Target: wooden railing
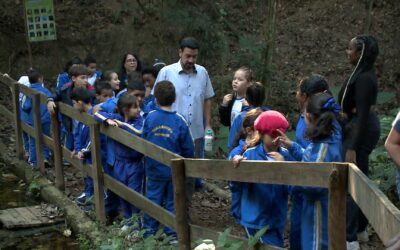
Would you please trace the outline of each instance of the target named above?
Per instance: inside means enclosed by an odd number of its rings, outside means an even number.
[[[197,177],[220,180],[319,187],[329,188],[328,228],[329,240],[329,249],[345,249],[346,239],[346,196],[348,192],[360,207],[383,242],[386,242],[400,232],[400,212],[375,185],[354,164],[338,163],[264,162],[260,161],[246,161],[242,163],[240,168],[233,168],[231,162],[225,160],[185,159],[180,156],[125,131],[115,127],[100,124],[87,114],[78,112],[71,107],[62,103],[57,103],[57,112],[52,117],[52,137],[42,135],[40,123],[40,104],[46,104],[48,99],[45,95],[19,84],[14,80],[0,73],[0,83],[4,84],[11,89],[13,101],[13,113],[0,104],[0,113],[14,123],[16,143],[16,151],[18,159],[23,159],[22,130],[36,139],[36,144],[38,165],[41,173],[45,173],[43,154],[40,145],[46,144],[54,151],[55,184],[62,191],[65,187],[62,160],[67,160],[80,170],[93,178],[96,216],[99,221],[104,222],[105,218],[103,190],[107,188],[165,225],[177,231],[180,249],[190,249],[193,241],[200,238],[209,238],[216,241],[220,232],[190,224],[188,220],[188,209],[185,196],[185,178],[190,177]],[[172,168],[176,216],[113,178],[104,172],[101,164],[100,133],[101,133]],[[84,165],[81,161],[70,157],[70,151],[61,145],[58,116],[58,112],[81,122],[90,127],[90,136],[92,144],[92,165]],[[34,128],[20,121],[19,96],[20,92],[33,98]],[[280,249],[267,245],[259,245],[257,249]],[[247,242],[244,238],[230,236],[231,239]]]

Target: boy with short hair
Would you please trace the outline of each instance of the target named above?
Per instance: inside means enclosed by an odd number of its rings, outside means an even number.
[[[51,93],[48,89],[44,87],[43,82],[43,76],[38,69],[30,69],[27,73],[28,79],[29,77],[30,86],[32,89],[45,94],[46,96],[50,97]],[[50,130],[51,122],[50,116],[47,110],[45,105],[41,104],[40,106],[41,120],[42,131],[45,135],[50,136]],[[23,103],[22,110],[28,113],[28,116],[26,121],[28,125],[35,127],[33,115],[34,109],[33,111],[32,97],[26,97],[26,99]],[[37,165],[36,150],[35,138],[29,136],[29,161],[32,168],[36,169]],[[48,163],[49,157],[49,149],[45,144],[43,152],[44,153],[45,163]]]
[[[90,55],[89,55],[85,58],[84,62],[89,72],[88,77],[88,84],[92,86],[95,84],[96,80],[100,79],[102,75],[101,71],[97,70],[97,62],[94,56]]]
[[[107,81],[99,80],[95,83],[94,88],[95,86],[96,100],[97,100],[96,102],[100,104],[105,102],[109,100],[109,99],[113,97],[113,90],[111,86]]]
[[[89,127],[79,121],[76,125],[75,132],[74,151],[70,154],[74,157],[84,161],[87,165],[92,163],[91,154],[91,150],[90,131]],[[86,88],[82,87],[78,87],[73,89],[70,95],[71,100],[73,104],[73,108],[81,112],[84,112],[92,115],[92,108],[91,101],[92,95]],[[89,198],[93,196],[93,181],[91,177],[87,176],[84,179],[84,191],[78,198],[77,196],[76,202],[81,205],[85,205]]]
[[[153,143],[184,157],[190,158],[194,158],[194,143],[187,123],[183,116],[172,110],[172,105],[175,101],[176,95],[174,85],[168,81],[161,81],[156,85],[154,93],[156,102],[159,108],[154,110],[149,113],[145,121],[143,131],[143,138]],[[145,163],[145,172],[148,179],[147,184],[147,198],[159,205],[164,204],[168,211],[175,213],[173,197],[173,190],[171,172],[170,168],[150,158],[146,158]],[[156,234],[159,223],[145,213],[144,220],[144,226],[152,234]],[[167,235],[175,236],[176,234],[171,228],[165,228],[164,231]]]

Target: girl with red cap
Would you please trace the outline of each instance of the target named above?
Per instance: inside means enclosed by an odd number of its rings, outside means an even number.
[[[336,104],[332,96],[327,93],[318,93],[308,98],[305,110],[305,121],[307,126],[305,134],[310,143],[305,149],[300,144],[290,141],[283,133],[275,140],[288,149],[291,154],[296,160],[306,162],[342,162],[342,157],[341,153],[342,147],[342,133],[341,128],[336,118],[340,111],[340,106]],[[328,223],[327,219],[328,207],[328,188],[300,187],[294,186],[293,191],[302,195],[301,226],[301,249],[328,249],[328,233],[327,229]],[[322,217],[322,224],[320,222]]]
[[[239,183],[240,187],[240,207],[239,205],[240,217],[237,222],[244,227],[248,235],[255,235],[257,231],[265,227],[269,227],[267,231],[260,239],[261,243],[280,247],[284,247],[284,228],[286,220],[288,197],[288,186],[283,185],[252,183]],[[271,161],[280,160],[278,161],[293,160],[288,151],[277,144],[275,138],[280,135],[279,130],[284,132],[288,129],[289,124],[285,117],[280,113],[276,111],[265,111],[258,117],[254,123],[254,127],[258,132],[260,136],[259,140],[255,147],[247,149],[243,157],[239,157],[235,160],[238,164],[242,159]]]

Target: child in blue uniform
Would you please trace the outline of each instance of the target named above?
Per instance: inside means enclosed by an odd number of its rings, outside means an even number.
[[[260,82],[256,82],[251,84],[247,89],[245,99],[249,106],[243,106],[241,111],[234,119],[229,132],[228,139],[228,150],[233,150],[233,144],[237,137],[242,127],[243,118],[247,112],[255,108],[260,108],[264,111],[269,110],[269,109],[265,107],[261,107],[265,99],[265,88]]]
[[[283,185],[252,183],[241,183],[240,216],[239,222],[245,229],[248,235],[255,235],[257,231],[265,227],[269,227],[267,231],[260,239],[261,243],[279,247],[284,247],[284,229],[286,218],[288,198],[288,187]],[[285,117],[280,113],[276,111],[265,111],[258,117],[254,123],[254,127],[260,135],[260,140],[256,147],[248,149],[237,161],[238,162],[243,159],[253,160],[274,161],[292,160],[292,158],[286,149],[278,146],[274,139],[279,135],[277,131],[286,131],[289,125]]]
[[[77,158],[81,160],[86,164],[91,164],[92,162],[90,149],[91,149],[90,131],[88,126],[83,123],[78,121],[75,128],[74,141],[74,149],[71,154],[72,156]],[[92,115],[92,109],[91,100],[92,96],[90,92],[84,87],[77,87],[72,90],[70,97],[73,104],[73,108],[81,112],[84,112]],[[81,205],[86,205],[88,201],[93,195],[93,181],[91,177],[85,175],[84,180],[84,191],[76,200],[77,203]]]
[[[302,79],[298,85],[298,89],[296,93],[296,99],[302,112],[299,118],[296,128],[296,141],[301,147],[306,148],[310,142],[305,135],[307,127],[304,117],[305,104],[311,95],[325,91],[329,92],[329,86],[326,80],[322,76],[318,75],[312,75],[312,76]],[[301,250],[301,221],[302,199],[302,194],[292,191],[291,194],[292,205],[291,210],[290,233],[290,249],[295,250]]]
[[[282,135],[277,139],[286,147],[296,160],[300,160],[304,162],[342,162],[341,149],[342,133],[341,128],[336,120],[336,116],[340,113],[340,106],[335,103],[333,97],[326,93],[319,93],[311,96],[308,100],[305,111],[305,121],[307,126],[306,133],[306,137],[310,140],[310,144],[304,149],[299,144],[291,142],[286,136]],[[328,208],[328,188],[297,187],[293,187],[295,192],[301,192],[303,200],[302,204],[301,221],[301,249],[328,249],[328,234],[327,230],[328,224],[327,218]],[[322,217],[322,226],[320,221]]]
[[[172,105],[175,101],[176,96],[174,87],[172,83],[168,81],[161,81],[155,86],[154,96],[159,107],[149,113],[145,121],[143,132],[143,138],[153,143],[171,151],[184,157],[190,158],[194,158],[194,143],[186,120],[179,114],[172,110]],[[173,197],[173,190],[171,172],[170,168],[150,158],[146,158],[145,164],[147,180],[147,198],[159,205],[163,204],[168,211],[175,213]],[[145,229],[149,230],[149,233],[154,234],[157,232],[159,223],[145,213],[144,220]],[[175,236],[176,234],[173,230],[169,228],[164,229],[165,234]]]
[[[100,79],[102,75],[102,72],[99,70],[97,70],[97,62],[95,58],[91,55],[88,55],[84,60],[84,64],[85,64],[89,72],[88,79],[88,84],[89,84],[93,86],[95,84],[96,80]]]
[[[30,69],[27,74],[29,79],[30,85],[32,89],[45,94],[47,97],[51,97],[51,92],[43,86],[43,77],[41,73],[36,69]],[[42,131],[45,135],[50,136],[51,121],[49,112],[47,110],[46,105],[40,104],[41,121]],[[28,114],[27,121],[26,119],[27,124],[34,127],[34,120],[33,115],[34,111],[31,97],[26,97],[26,99],[23,103],[22,110]],[[37,164],[35,139],[31,136],[29,139],[29,153],[30,157],[29,161],[33,169],[36,169]],[[45,144],[43,150],[45,162],[48,162],[49,156],[49,149]]]
[[[245,116],[243,120],[243,124],[242,128],[240,132],[240,136],[235,144],[234,149],[230,153],[227,160],[232,160],[234,161],[239,158],[243,155],[247,148],[251,148],[257,145],[253,145],[259,141],[259,137],[258,133],[254,128],[254,122],[257,118],[262,112],[262,109],[257,108],[248,112]],[[231,198],[231,209],[230,211],[232,216],[239,222],[240,220],[240,200],[241,184],[233,181],[234,182],[230,182]]]
[[[19,96],[20,110],[20,118],[22,122],[26,123],[29,119],[29,113],[25,112],[22,108],[25,102],[27,97],[22,93],[21,92]],[[21,133],[23,134],[23,138],[24,150],[25,155],[24,155],[26,160],[29,160],[29,135],[24,131]],[[23,77],[22,75],[18,81],[18,83],[22,84],[28,87],[30,87],[30,84],[28,76],[24,75]]]
[[[113,176],[119,181],[135,191],[139,193],[142,193],[143,180],[144,176],[143,155],[135,150],[115,141],[114,142],[114,151],[115,161],[113,167]],[[95,119],[105,122],[110,125],[119,127],[135,135],[140,136],[142,135],[143,120],[140,114],[140,109],[136,97],[129,95],[125,95],[119,99],[117,105],[118,113],[113,113],[99,112],[95,113]],[[139,213],[139,209],[122,199],[121,200],[121,206],[123,210],[124,217],[127,221],[135,214]],[[123,229],[127,229],[127,225]]]

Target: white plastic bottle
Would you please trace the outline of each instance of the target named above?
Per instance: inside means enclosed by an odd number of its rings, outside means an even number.
[[[206,131],[204,139],[204,150],[207,152],[211,152],[212,150],[213,133],[212,129],[208,128],[207,130],[206,128]]]

